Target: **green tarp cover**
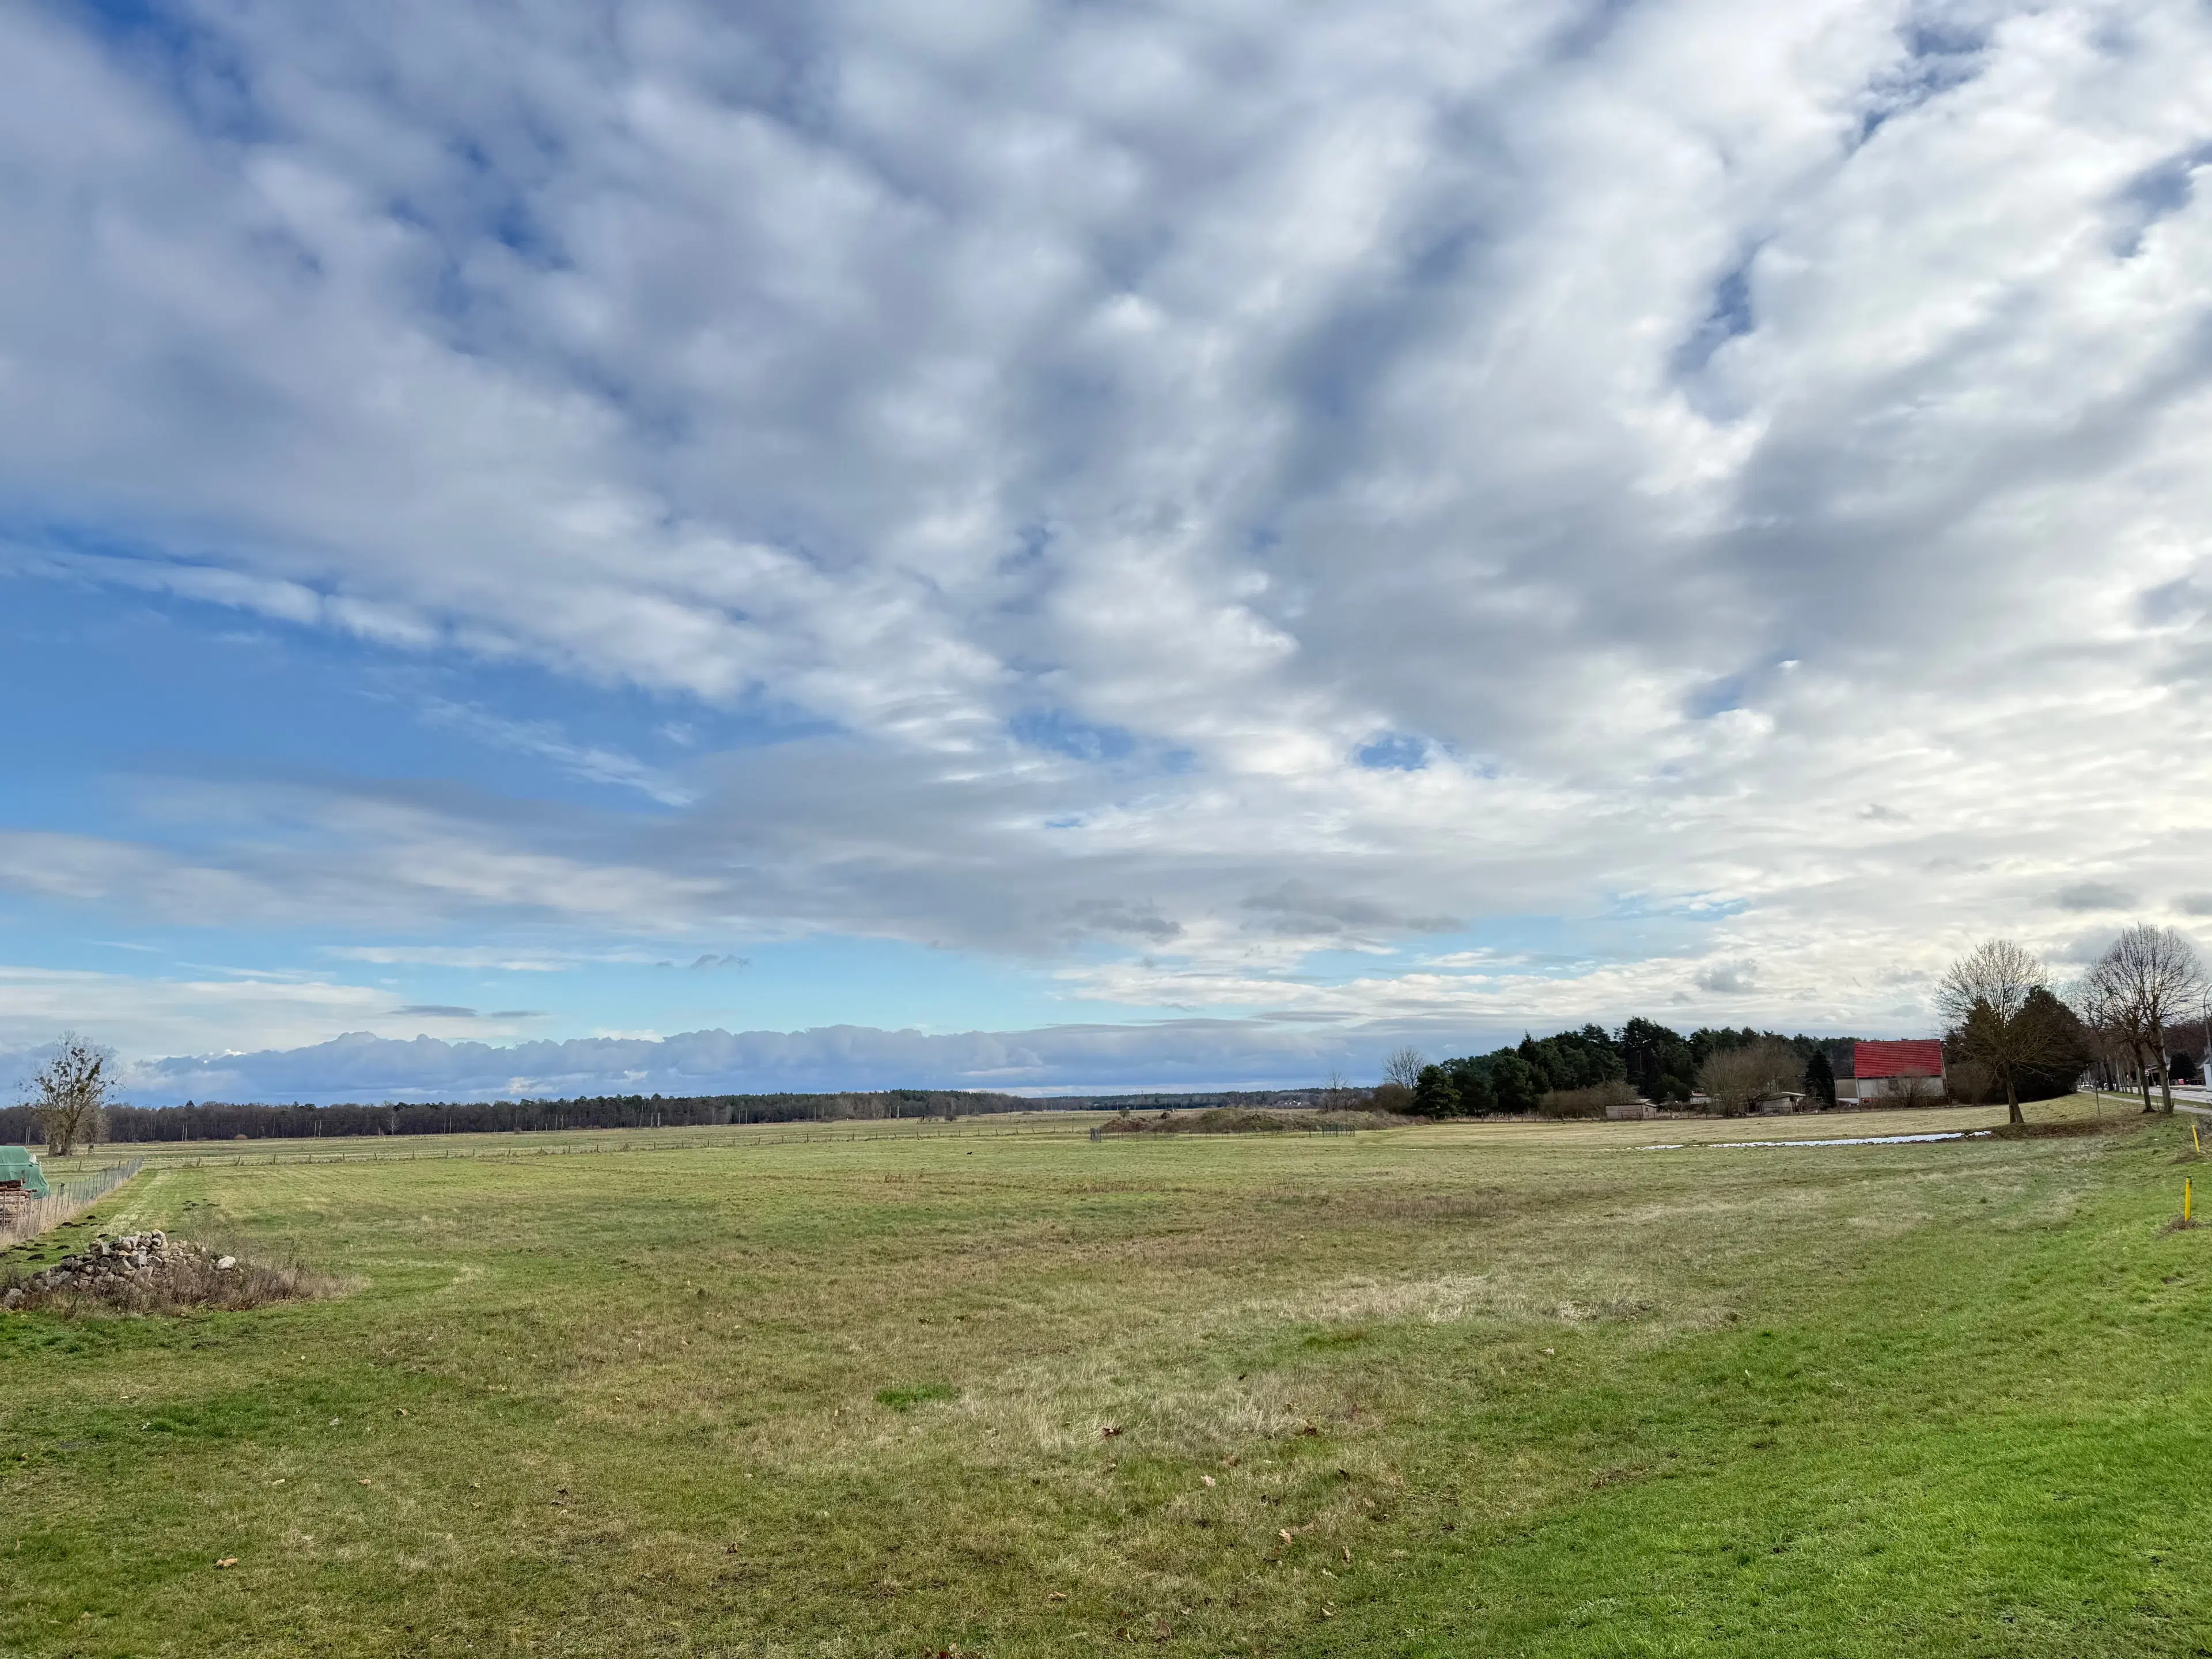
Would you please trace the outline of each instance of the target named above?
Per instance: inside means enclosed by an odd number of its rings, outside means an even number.
[[[29,1193],[40,1197],[48,1195],[49,1188],[28,1148],[0,1146],[0,1184],[20,1181]]]

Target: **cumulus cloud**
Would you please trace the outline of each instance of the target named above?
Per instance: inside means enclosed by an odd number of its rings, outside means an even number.
[[[652,7],[404,3],[371,16],[179,0],[140,38],[60,8],[0,13],[0,544],[15,570],[215,605],[392,653],[544,668],[582,688],[657,699],[680,766],[455,699],[433,717],[652,808],[612,814],[356,777],[215,780],[161,794],[160,836],[88,826],[0,836],[0,885],[51,903],[143,912],[185,926],[472,930],[410,949],[546,960],[678,939],[682,961],[754,936],[867,934],[1044,963],[1092,998],[1325,1023],[1427,1008],[1749,998],[1798,1021],[1914,1022],[1928,969],[1992,930],[2055,949],[2075,915],[2191,886],[2208,850],[2203,787],[2147,787],[2208,750],[2199,610],[2212,493],[2198,460],[2212,432],[2197,276],[2211,258],[2212,20],[2152,1],[1959,7],[1896,0],[1589,8],[1553,0],[1116,9]],[[1573,974],[1407,967],[1316,976],[1315,956],[1534,915],[1613,929]],[[717,753],[690,714],[773,703],[803,738]]]
[[[1692,981],[1698,990],[1718,996],[1736,997],[1756,989],[1753,964],[1744,963],[1717,963],[1698,969]]]

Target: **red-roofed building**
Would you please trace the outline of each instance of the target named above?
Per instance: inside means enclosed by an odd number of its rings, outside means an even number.
[[[1901,1097],[1907,1100],[1941,1101],[1946,1093],[1943,1053],[1940,1040],[1859,1042],[1853,1045],[1852,1076],[1836,1079],[1838,1104],[1873,1104]]]

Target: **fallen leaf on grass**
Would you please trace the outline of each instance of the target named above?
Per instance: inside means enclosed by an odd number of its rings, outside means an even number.
[[[1279,1528],[1279,1536],[1285,1545],[1290,1545],[1293,1540],[1292,1534],[1288,1528]]]
[[[1203,1485],[1208,1488],[1213,1488],[1217,1484],[1215,1478],[1209,1474],[1201,1476]]]
[[[222,1570],[234,1567],[238,1565],[239,1558],[222,1558],[214,1563],[216,1569]]]
[[[1048,1601],[1063,1601],[1068,1599],[1066,1592],[1055,1591],[1049,1593],[1047,1597]]]
[[[1116,1425],[1109,1425],[1101,1429],[1101,1437],[1109,1438],[1120,1436],[1124,1432],[1123,1426]]]
[[[1342,1558],[1344,1562],[1348,1565],[1352,1563],[1352,1558],[1351,1551],[1346,1546],[1342,1551]]]

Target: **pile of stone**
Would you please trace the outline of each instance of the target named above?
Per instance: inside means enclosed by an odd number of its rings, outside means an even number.
[[[135,1290],[159,1293],[182,1275],[198,1278],[210,1271],[224,1274],[239,1270],[236,1257],[214,1255],[204,1248],[156,1231],[98,1239],[87,1249],[46,1267],[0,1296],[0,1306],[15,1307],[32,1296],[68,1294],[113,1298]]]

